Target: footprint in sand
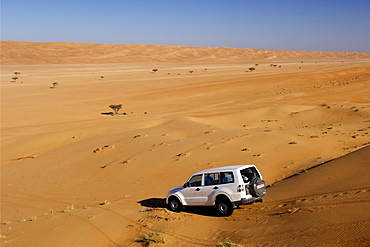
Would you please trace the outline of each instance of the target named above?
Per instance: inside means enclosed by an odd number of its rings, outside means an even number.
[[[178,154],[174,157],[176,161],[178,161],[183,158],[187,157],[189,154],[187,153],[180,153]]]
[[[113,149],[114,147],[115,146],[106,145],[100,148],[96,148],[93,152],[94,153],[98,153],[107,149]]]

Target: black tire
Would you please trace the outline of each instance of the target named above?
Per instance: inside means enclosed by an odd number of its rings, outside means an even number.
[[[174,212],[181,212],[183,208],[183,206],[179,200],[175,197],[171,197],[168,202],[168,209]]]
[[[220,216],[230,216],[233,212],[234,209],[232,204],[227,198],[223,197],[220,197],[216,202],[217,210]]]
[[[251,180],[249,187],[250,194],[254,197],[263,197],[266,193],[266,186],[265,181],[257,177],[253,177]]]

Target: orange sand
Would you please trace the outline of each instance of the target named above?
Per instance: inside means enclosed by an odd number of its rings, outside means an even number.
[[[213,246],[228,240],[247,246],[367,246],[370,240],[370,135],[370,53],[340,53],[164,46],[10,42],[1,42],[1,246],[143,246],[142,237],[149,232],[162,232],[167,241],[152,246]],[[218,217],[208,208],[196,208],[180,213],[173,213],[164,208],[163,201],[169,189],[182,184],[192,173],[203,169],[228,165],[256,163],[269,186],[263,203],[242,206],[229,218]],[[112,111],[110,104],[122,104],[121,114],[114,116],[104,114]],[[16,71],[21,73],[15,82],[11,79]],[[51,89],[54,81],[60,84]]]

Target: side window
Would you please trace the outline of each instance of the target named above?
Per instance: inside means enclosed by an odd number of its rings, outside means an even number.
[[[234,181],[234,176],[232,172],[221,172],[221,183],[233,183]]]
[[[198,175],[195,175],[189,179],[188,183],[189,187],[194,187],[201,186],[202,178],[202,174]]]
[[[208,173],[210,174],[205,174],[205,183],[206,187],[208,185],[215,185],[220,183],[219,177],[219,173]]]

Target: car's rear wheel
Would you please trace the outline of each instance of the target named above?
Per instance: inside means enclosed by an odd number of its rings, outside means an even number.
[[[169,200],[168,206],[169,210],[176,212],[181,212],[183,207],[180,201],[175,197],[171,197]]]
[[[232,203],[226,198],[220,198],[216,203],[217,209],[220,216],[230,216],[232,214],[234,209]]]

